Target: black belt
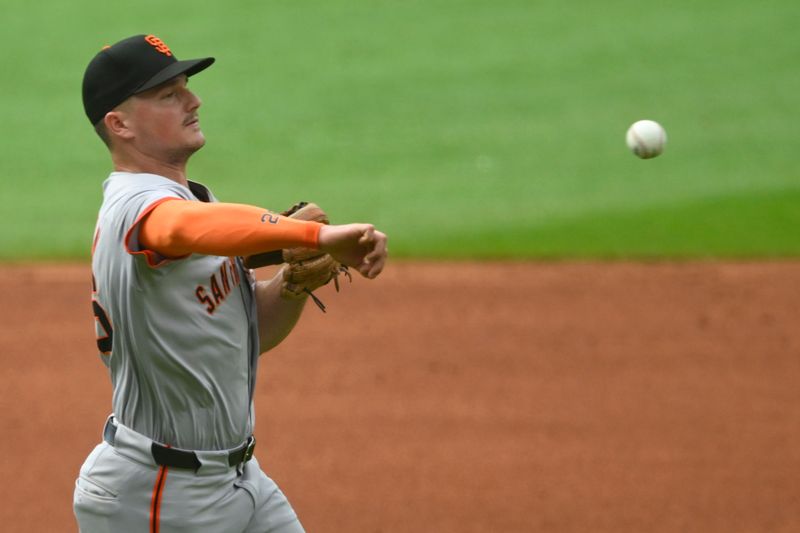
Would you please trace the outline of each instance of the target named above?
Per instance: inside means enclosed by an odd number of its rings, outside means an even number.
[[[151,446],[151,452],[154,460],[158,465],[170,467],[197,470],[200,468],[201,464],[195,452],[176,449],[172,448],[153,442]],[[228,456],[228,463],[231,467],[240,465],[247,462],[253,457],[256,441],[254,436],[250,436],[242,446],[230,452]],[[113,445],[116,432],[116,426],[109,420],[104,431],[104,438],[109,444]]]

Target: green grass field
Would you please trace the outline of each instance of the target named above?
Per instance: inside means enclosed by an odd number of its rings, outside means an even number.
[[[800,255],[800,172],[797,165],[800,38],[796,38],[800,4],[787,0],[756,3],[740,0],[680,1],[646,4],[631,1],[581,2],[498,0],[359,2],[355,0],[275,1],[232,0],[222,3],[140,1],[111,3],[9,0],[0,9],[4,21],[2,67],[3,110],[0,260],[87,258],[95,218],[110,160],[82,112],[80,84],[85,65],[101,46],[135,33],[156,33],[182,58],[215,55],[218,63],[190,83],[205,102],[200,114],[208,143],[190,162],[191,178],[209,185],[222,200],[252,203],[279,210],[302,198],[324,205],[335,221],[372,220],[389,234],[392,256],[466,258],[615,257],[783,257]],[[670,141],[663,157],[638,161],[623,144],[627,125],[642,117],[661,121]]]

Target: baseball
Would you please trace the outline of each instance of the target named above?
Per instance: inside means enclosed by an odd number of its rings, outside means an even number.
[[[626,135],[626,141],[628,146],[635,155],[643,159],[647,159],[655,157],[659,155],[663,152],[667,139],[666,133],[663,127],[657,122],[650,120],[639,120],[630,126]]]

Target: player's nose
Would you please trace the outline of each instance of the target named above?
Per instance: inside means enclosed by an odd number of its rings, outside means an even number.
[[[202,105],[202,101],[199,96],[187,89],[186,91],[187,95],[187,107],[189,111],[194,111]]]

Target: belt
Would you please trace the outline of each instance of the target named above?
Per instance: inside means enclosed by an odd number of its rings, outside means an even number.
[[[197,471],[201,465],[196,453],[192,451],[182,450],[173,448],[153,442],[151,445],[151,452],[154,460],[158,465],[176,468],[190,469]],[[252,459],[256,442],[255,437],[251,435],[243,445],[229,452],[228,457],[228,464],[232,467],[241,465]],[[110,419],[104,429],[104,440],[113,446],[114,443],[117,427]]]

